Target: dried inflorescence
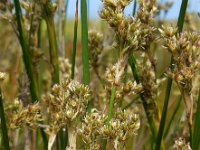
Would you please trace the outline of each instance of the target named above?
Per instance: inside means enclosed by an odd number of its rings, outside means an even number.
[[[86,145],[86,148],[91,149],[100,149],[100,145],[99,142],[101,138],[99,137],[101,136],[99,131],[102,126],[105,125],[107,117],[101,112],[95,109],[93,109],[92,108],[91,113],[87,113],[82,122],[81,129],[78,130],[78,133],[79,135],[82,139]]]
[[[184,140],[186,139],[184,139],[180,137],[180,138],[175,141],[174,148],[177,150],[192,150],[190,146],[190,145],[189,141],[188,143]]]
[[[171,75],[175,80],[183,96],[186,107],[186,108],[188,115],[190,124],[192,124],[193,95],[192,96],[193,81],[197,74],[200,69],[200,37],[198,33],[192,32],[194,33],[187,32],[177,33],[177,29],[172,27],[162,27],[164,28],[160,29],[161,35],[164,41],[164,47],[172,54],[174,61],[173,70],[171,70]]]
[[[142,85],[145,98],[147,104],[151,105],[155,103],[155,99],[157,95],[157,83],[155,74],[155,67],[156,61],[153,54],[150,50],[150,44],[155,40],[156,36],[155,34],[156,28],[152,25],[153,21],[153,16],[156,11],[156,0],[147,1],[145,0],[139,0],[139,9],[135,17],[129,17],[124,15],[124,8],[132,1],[118,1],[120,0],[112,1],[108,1],[104,0],[103,3],[103,8],[100,13],[100,17],[105,20],[106,20],[116,33],[116,37],[117,49],[119,49],[120,54],[120,58],[116,64],[106,70],[106,79],[110,82],[116,85],[119,85],[122,76],[127,63],[128,57],[135,51],[140,51],[143,53],[145,53],[142,61],[143,63],[142,68],[139,74],[140,81]]]
[[[148,1],[139,1],[140,7],[136,17],[132,17],[126,16],[124,14],[124,9],[131,1],[132,0],[126,1],[120,1],[118,0],[114,1],[110,1],[104,0],[103,3],[103,8],[101,12],[100,13],[100,17],[105,20],[106,20],[116,33],[116,38],[118,46],[119,51],[120,49],[121,55],[119,56],[125,56],[129,54],[130,55],[135,50],[147,50],[149,43],[153,41],[155,37],[153,34],[155,32],[155,28],[151,25],[152,21],[152,18],[153,14],[156,10],[154,6],[156,1],[152,0],[147,2]]]
[[[99,139],[104,138],[110,140],[113,145],[115,149],[117,149],[121,146],[122,146],[125,141],[130,137],[136,133],[140,126],[140,122],[139,117],[136,113],[131,114],[125,110],[118,110],[115,114],[113,118],[111,120],[109,125],[107,124],[106,126],[106,123],[107,117],[101,112],[94,109],[89,113],[87,114],[83,121],[81,129],[79,130],[79,134],[82,138],[85,143],[86,143],[86,147],[89,149],[99,149],[100,147],[99,143]]]
[[[100,134],[105,138],[111,141],[115,149],[119,149],[120,146],[130,137],[136,133],[140,126],[140,122],[139,117],[136,113],[132,114],[125,110],[119,110],[115,113],[114,117],[111,120],[109,125],[105,125],[101,128],[100,129]]]
[[[157,2],[158,13],[160,16],[160,11],[163,10],[165,14],[165,16],[173,5],[175,3],[171,0],[169,0],[163,3],[164,2]]]
[[[5,81],[6,74],[4,72],[0,72],[0,84],[4,79]]]
[[[106,72],[105,73],[105,79],[112,85],[120,86],[118,85],[120,85],[122,76],[124,72],[124,68],[126,64],[125,65],[125,60],[117,60],[119,61],[115,64],[107,68]]]
[[[142,85],[143,89],[143,95],[145,99],[147,104],[149,107],[149,112],[155,112],[156,105],[156,101],[155,100],[157,97],[158,93],[158,89],[159,83],[155,73],[154,67],[150,61],[146,53],[142,53],[144,54],[141,54],[141,60],[139,60],[137,61],[138,67],[138,71],[139,79]]]
[[[65,80],[70,78],[71,76],[71,69],[72,65],[70,63],[68,59],[62,58],[60,56],[59,60],[59,64],[60,70],[62,74],[62,80]]]
[[[99,54],[100,55],[102,53],[103,49],[103,35],[100,33],[92,30],[88,32],[88,47],[90,54],[90,58],[89,56],[90,63],[92,66],[93,67],[98,67]]]
[[[126,96],[130,95],[135,96],[133,95],[141,94],[143,92],[143,88],[141,84],[137,84],[136,82],[132,82],[131,80],[126,81],[128,82],[123,83],[119,86],[117,88],[116,95],[116,99],[120,99]]]
[[[43,119],[41,113],[41,105],[40,107],[39,103],[31,104],[25,107],[26,106],[23,106],[22,102],[16,99],[14,105],[15,103],[13,114],[11,119],[10,120],[10,127],[11,129],[20,128],[25,125],[31,128],[37,128],[39,124]]]
[[[48,94],[43,97],[44,102],[46,103],[49,116],[49,127],[46,129],[48,133],[57,133],[61,128],[67,126],[65,125],[73,124],[73,121],[76,121],[79,117],[84,115],[86,110],[86,107],[88,103],[90,96],[90,92],[88,87],[84,85],[74,81],[72,81],[68,79],[66,81],[59,85],[59,84],[54,85],[52,89],[52,92]]]
[[[174,59],[174,66],[173,75],[180,88],[189,92],[191,92],[192,88],[192,81],[196,74],[200,68],[200,50],[199,45],[200,47],[200,38],[198,33],[182,32],[184,33],[177,33],[177,30],[172,27],[163,27],[160,31],[164,40],[164,47],[169,50],[169,51],[172,55]]]

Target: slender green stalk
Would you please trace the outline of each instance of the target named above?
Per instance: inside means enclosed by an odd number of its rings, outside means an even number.
[[[1,86],[0,88],[0,111],[1,125],[2,132],[3,138],[4,147],[6,150],[10,150],[9,141],[8,132],[6,122],[4,110],[3,101],[3,96],[1,90]]]
[[[88,29],[87,12],[87,0],[81,0],[81,30],[82,46],[82,56],[83,72],[83,80],[84,84],[89,85],[90,81],[89,63],[89,59],[88,44]],[[87,111],[90,112],[91,110],[91,105],[89,101],[87,108]]]
[[[169,132],[169,130],[174,119],[176,114],[177,114],[178,110],[179,110],[182,99],[182,96],[180,96],[177,101],[174,111],[171,117],[170,116],[170,120],[167,126],[164,134],[164,139],[166,137]]]
[[[86,1],[88,0],[81,0],[81,23],[82,39],[82,53],[83,69],[83,80],[84,84],[89,85],[90,80],[89,67],[89,62],[88,45],[88,33],[87,16],[87,3]]]
[[[137,0],[134,0],[133,11],[132,16],[135,16],[137,5]]]
[[[159,150],[160,148],[163,135],[165,124],[166,119],[167,115],[167,110],[170,97],[170,93],[172,85],[172,79],[168,79],[168,83],[167,85],[164,103],[162,111],[162,115],[160,124],[157,138],[155,150]]]
[[[112,90],[111,97],[109,103],[109,107],[108,112],[106,124],[108,126],[110,126],[110,122],[112,115],[114,102],[116,93],[116,89],[117,90],[115,85],[112,86]],[[102,149],[105,150],[106,150],[107,140],[106,139],[104,140],[103,141]]]
[[[50,60],[52,67],[52,80],[54,84],[57,83],[59,83],[59,69],[58,54],[58,49],[57,44],[55,31],[55,27],[54,23],[53,18],[49,17],[46,17],[46,21],[48,32],[49,41],[50,51]]]
[[[192,149],[194,150],[198,150],[199,149],[200,141],[200,137],[199,139],[200,135],[200,90],[199,88],[199,93],[197,107],[196,117],[195,120],[193,134],[193,138]]]
[[[27,75],[29,79],[30,85],[30,87],[29,85],[32,101],[33,102],[34,102],[38,100],[37,90],[35,89],[37,89],[36,82],[35,83],[33,68],[32,68],[30,56],[28,50],[28,44],[25,37],[25,32],[23,27],[21,17],[22,19],[22,14],[20,6],[19,0],[14,0],[14,2],[16,13],[16,18],[18,27],[19,35],[19,41],[22,48],[23,55],[23,59],[26,70]]]
[[[145,99],[143,94],[140,94],[140,98],[142,99],[143,105],[147,118],[152,134],[154,140],[156,140],[157,133],[157,129],[154,121],[151,115],[150,113],[149,115],[148,109],[148,105]],[[135,63],[136,65],[136,61],[133,55],[131,55],[128,60],[130,66],[135,80],[136,80],[137,83],[139,83],[139,79],[136,68]]]
[[[157,138],[155,150],[159,150],[160,148],[163,135],[165,124],[166,119],[167,115],[167,111],[168,105],[170,98],[170,96],[172,85],[173,80],[170,78],[169,77],[167,84],[165,99],[162,111],[162,115],[160,124]],[[188,2],[188,0],[182,0],[181,8],[180,11],[177,25],[178,27],[178,32],[182,32],[184,21],[185,16]],[[170,67],[172,71],[173,69],[173,58],[171,58],[171,63]]]
[[[38,46],[36,47],[41,48],[41,42],[42,38],[41,40],[42,27],[42,20],[40,20],[39,23],[37,35],[37,37],[38,43],[37,41]]]
[[[74,31],[74,38],[73,45],[72,60],[72,68],[71,73],[72,71],[71,78],[74,79],[75,69],[76,54],[77,42],[77,37],[78,23],[78,0],[76,0],[76,11],[75,16]]]
[[[182,32],[184,23],[185,16],[187,8],[188,2],[188,0],[182,0],[181,8],[180,11],[177,25],[178,27],[178,32]]]
[[[112,116],[113,108],[115,97],[116,91],[116,89],[117,91],[116,86],[113,85],[112,90],[111,96],[109,104],[108,116],[107,120],[106,124],[107,122],[107,126],[111,125],[110,124],[110,121]]]

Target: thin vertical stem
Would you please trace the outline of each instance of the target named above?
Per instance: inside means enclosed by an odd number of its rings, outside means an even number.
[[[51,65],[52,73],[52,81],[53,83],[51,84],[59,83],[59,70],[58,53],[58,47],[57,43],[55,27],[54,20],[54,14],[53,14],[48,6],[48,1],[47,4],[43,5],[42,7],[44,11],[44,16],[46,23],[48,32],[49,46],[50,61]]]
[[[87,12],[87,0],[81,0],[81,30],[82,46],[82,56],[83,72],[83,80],[84,84],[89,85],[90,81],[89,63],[89,59],[88,44],[88,29]],[[90,112],[91,110],[91,105],[89,101],[87,108],[87,111]]]
[[[112,115],[114,102],[116,93],[116,89],[117,90],[115,85],[113,85],[112,88],[111,97],[109,102],[109,106],[107,118],[106,125],[109,126],[110,126],[110,122]],[[106,150],[107,141],[108,140],[104,139],[102,145],[103,143],[102,148],[104,150]]]
[[[84,84],[89,85],[90,80],[89,67],[89,62],[88,45],[88,33],[87,16],[87,3],[86,1],[88,0],[81,0],[81,23],[82,39],[82,53],[83,69],[83,80]]]
[[[137,5],[137,0],[134,0],[133,11],[132,16],[135,16]]]
[[[111,96],[109,104],[108,116],[107,120],[106,124],[107,122],[107,126],[111,125],[110,124],[110,122],[112,115],[114,102],[116,93],[116,89],[117,90],[115,85],[113,85],[112,90]]]
[[[176,105],[174,109],[174,111],[171,117],[170,118],[169,124],[167,125],[164,135],[164,137],[166,137],[168,133],[172,123],[175,117],[176,113],[177,113],[179,108],[180,108],[180,105],[182,100],[182,96],[179,96],[179,97],[177,101]]]
[[[199,93],[197,105],[197,109],[195,121],[194,126],[193,137],[193,141],[192,146],[193,150],[198,150],[199,149],[200,141],[200,137],[199,139],[200,135],[200,90],[199,88]]]
[[[27,75],[29,79],[30,85],[30,87],[29,85],[32,101],[33,102],[34,102],[38,100],[38,97],[36,87],[37,87],[36,84],[34,77],[33,69],[32,66],[29,53],[28,50],[28,44],[25,37],[24,27],[23,29],[21,18],[22,18],[22,14],[20,5],[19,0],[14,0],[14,2],[16,13],[16,18],[18,27],[19,35],[19,41],[22,48],[23,55],[23,59]]]
[[[163,135],[164,131],[165,123],[167,115],[167,111],[168,105],[170,98],[170,96],[172,85],[173,80],[170,78],[169,77],[167,84],[166,92],[165,96],[165,100],[164,102],[161,120],[158,133],[156,145],[155,150],[159,150],[160,148]],[[182,32],[184,21],[185,16],[188,2],[188,0],[182,0],[181,8],[180,11],[177,25],[178,27],[178,32]],[[173,58],[171,58],[171,63],[170,67],[172,71],[173,69]]]
[[[58,83],[59,83],[59,69],[58,54],[57,40],[56,39],[55,27],[53,18],[46,16],[46,21],[48,32],[49,41],[50,51],[50,60],[52,67],[52,78],[53,84]]]
[[[147,117],[148,123],[150,127],[152,134],[154,140],[156,140],[157,133],[157,129],[154,121],[151,114],[149,114],[148,109],[148,105],[145,99],[143,94],[140,94],[140,98],[142,99],[143,103],[143,107],[145,111],[145,113]],[[139,79],[136,68],[135,63],[136,65],[136,61],[133,55],[131,55],[128,60],[130,66],[135,80],[138,84],[139,83]]]
[[[1,125],[2,132],[3,138],[4,147],[6,150],[10,150],[9,141],[8,132],[6,122],[4,110],[3,101],[3,96],[1,90],[1,86],[0,88],[0,111]]]
[[[76,56],[77,42],[77,37],[78,23],[78,0],[76,0],[76,10],[75,15],[74,30],[74,38],[73,45],[72,60],[72,68],[71,73],[72,71],[71,78],[74,79],[75,69]]]

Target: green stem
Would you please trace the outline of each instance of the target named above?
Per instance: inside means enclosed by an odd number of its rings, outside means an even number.
[[[50,54],[50,60],[52,67],[52,78],[53,84],[58,83],[59,83],[59,69],[58,54],[57,40],[56,39],[55,27],[53,18],[51,17],[46,16],[46,21],[48,32],[49,41],[50,51],[49,50]]]
[[[23,55],[23,59],[26,70],[27,75],[29,79],[30,85],[30,87],[29,85],[32,101],[33,102],[34,102],[38,100],[37,90],[36,90],[37,88],[36,83],[34,79],[34,75],[33,68],[31,62],[30,56],[28,50],[28,44],[25,37],[25,32],[23,27],[22,24],[21,17],[22,19],[22,14],[20,5],[19,0],[14,0],[14,2],[16,13],[16,18],[18,27],[19,35],[19,41],[22,48]]]
[[[140,94],[140,97],[143,103],[143,107],[145,111],[145,113],[147,117],[148,123],[150,127],[152,134],[154,140],[156,140],[157,133],[157,129],[154,121],[151,114],[149,113],[148,109],[148,105],[145,99],[143,94]],[[136,61],[133,55],[131,55],[128,60],[130,66],[133,74],[134,78],[139,85],[139,79],[136,68],[135,63],[136,65]]]
[[[4,110],[3,101],[3,96],[1,90],[1,86],[0,88],[0,111],[1,125],[2,132],[3,138],[4,147],[6,150],[10,150],[9,141],[8,132],[6,122]]]
[[[110,122],[112,115],[114,103],[115,101],[114,102],[115,99],[116,89],[117,91],[116,86],[113,85],[112,87],[112,91],[111,96],[109,103],[109,107],[108,112],[106,124],[108,126],[110,126]],[[105,150],[106,150],[107,141],[105,138],[103,141],[102,149]]]
[[[172,85],[173,80],[170,78],[169,77],[167,84],[165,99],[163,108],[161,120],[158,133],[156,144],[155,150],[159,150],[161,145],[161,143],[163,136],[165,124],[166,119],[167,115],[167,111],[168,105],[170,98],[170,96]],[[180,10],[179,17],[177,25],[178,25],[178,32],[182,32],[184,21],[186,11],[188,2],[188,0],[182,0],[181,8]],[[171,63],[170,67],[172,71],[173,69],[173,58],[171,58]]]
[[[176,114],[177,113],[179,108],[180,108],[180,105],[182,100],[182,96],[180,96],[177,101],[174,111],[171,117],[170,118],[169,124],[167,125],[164,135],[165,138],[169,132],[169,130],[174,119]]]
[[[88,45],[88,33],[87,16],[87,3],[86,1],[88,0],[81,0],[81,23],[82,39],[82,53],[83,69],[83,80],[84,84],[89,85],[90,81],[89,66],[89,62]]]
[[[192,149],[194,150],[198,150],[199,149],[200,141],[200,137],[199,139],[200,135],[200,90],[199,88],[199,93],[197,105],[197,109],[195,121],[194,125],[193,138]]]
[[[170,93],[172,85],[172,79],[168,79],[168,82],[166,90],[165,99],[162,111],[162,115],[160,124],[157,138],[155,150],[159,150],[160,148],[163,135],[165,124],[166,119],[167,115],[167,110],[170,97]]]
[[[82,56],[83,72],[83,80],[84,84],[89,85],[90,81],[89,63],[89,59],[88,44],[88,30],[87,13],[87,0],[81,0],[81,31],[82,47]],[[87,111],[90,112],[91,110],[91,105],[89,101],[87,108]]]
[[[181,8],[180,11],[177,25],[178,27],[178,32],[182,32],[184,23],[185,16],[187,8],[188,2],[188,0],[182,0]]]
[[[114,103],[116,91],[116,89],[117,91],[116,86],[113,85],[112,89],[111,98],[109,104],[108,116],[107,120],[106,124],[107,122],[107,126],[111,125],[110,124],[110,122],[112,115]]]
[[[135,16],[137,5],[137,0],[135,0],[134,3],[133,7],[133,11],[132,16]]]
[[[72,71],[71,78],[74,79],[75,69],[76,55],[77,41],[77,37],[78,23],[78,0],[76,0],[76,11],[75,16],[74,31],[74,38],[73,45],[72,60],[72,68],[71,73]]]

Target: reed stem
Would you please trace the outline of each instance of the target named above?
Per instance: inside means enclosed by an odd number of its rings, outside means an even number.
[[[74,79],[75,70],[76,56],[77,42],[77,37],[78,23],[78,0],[76,0],[76,10],[75,15],[74,30],[74,38],[73,45],[72,60],[72,68],[71,73],[72,71],[71,78]]]
[[[3,100],[3,96],[1,90],[1,86],[0,88],[0,111],[1,125],[2,132],[3,138],[4,147],[6,150],[10,150],[9,141],[8,132],[6,122],[4,110]]]

